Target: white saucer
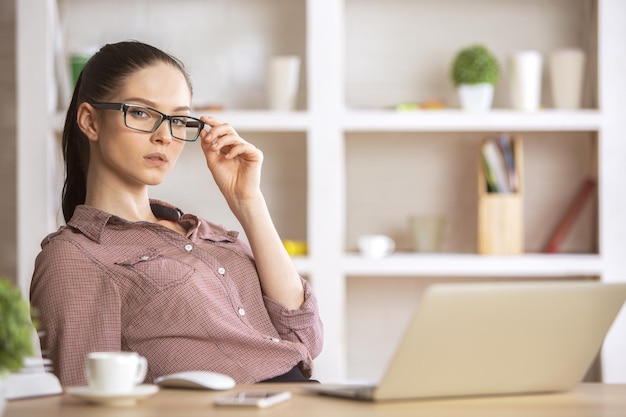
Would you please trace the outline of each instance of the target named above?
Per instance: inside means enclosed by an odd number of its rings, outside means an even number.
[[[160,388],[156,385],[148,384],[137,385],[130,393],[116,394],[104,393],[91,390],[88,386],[74,387],[69,387],[65,389],[66,393],[91,403],[113,406],[130,406],[135,405],[138,401],[148,397],[158,392]]]

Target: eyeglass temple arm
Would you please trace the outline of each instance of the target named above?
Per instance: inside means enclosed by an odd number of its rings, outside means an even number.
[[[194,128],[203,128],[205,124],[204,122],[192,119],[187,121],[187,127]]]
[[[93,101],[89,103],[96,108],[105,109],[119,110],[122,111],[124,107],[125,103],[113,103],[103,102]]]

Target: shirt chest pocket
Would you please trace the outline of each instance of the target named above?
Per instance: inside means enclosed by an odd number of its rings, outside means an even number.
[[[169,258],[162,254],[153,251],[115,263],[124,268],[140,279],[141,283],[145,283],[153,287],[159,291],[163,291],[183,283],[194,273],[194,268],[185,263],[175,259]]]

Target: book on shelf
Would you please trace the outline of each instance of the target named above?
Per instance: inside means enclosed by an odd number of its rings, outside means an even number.
[[[519,184],[517,172],[515,165],[514,156],[509,136],[501,135],[497,140],[491,137],[486,139],[483,143],[481,151],[484,172],[489,192],[504,193],[516,192]]]
[[[495,175],[488,162],[486,156],[482,152],[481,158],[484,174],[487,185],[487,192],[494,193],[498,192],[498,186],[496,180]]]
[[[571,228],[581,211],[584,205],[590,198],[597,182],[592,178],[586,178],[580,186],[577,192],[562,216],[559,222],[549,237],[543,249],[543,253],[556,253],[562,245]]]
[[[515,159],[510,137],[507,135],[500,135],[498,139],[497,143],[502,154],[504,159],[507,175],[508,183],[512,192],[516,192],[519,187],[519,180],[517,171],[517,167],[515,165]]]

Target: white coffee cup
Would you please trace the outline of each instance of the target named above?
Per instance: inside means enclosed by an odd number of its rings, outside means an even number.
[[[363,235],[358,238],[357,244],[360,252],[365,256],[371,258],[381,258],[390,255],[395,249],[395,241],[388,236],[384,235]]]
[[[136,386],[144,381],[147,371],[147,359],[134,352],[90,352],[86,358],[86,374],[90,390],[101,393],[114,394],[131,393]]]

